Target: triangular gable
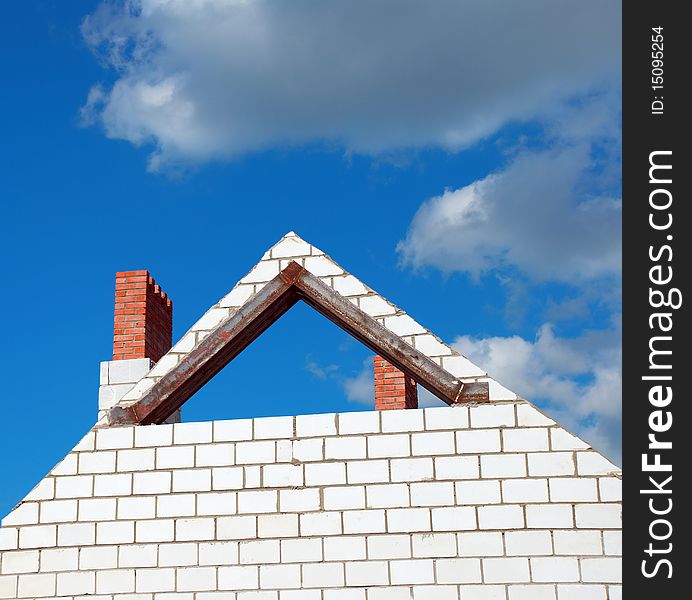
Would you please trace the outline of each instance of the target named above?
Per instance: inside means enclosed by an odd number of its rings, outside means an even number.
[[[161,422],[167,417],[296,301],[302,299],[413,377],[438,397],[450,404],[463,399],[464,391],[472,392],[476,383],[487,383],[490,401],[514,400],[518,396],[491,378],[481,369],[415,321],[402,310],[365,285],[320,250],[290,232],[268,251],[254,268],[223,298],[203,315],[180,340],[111,410],[96,426],[101,426]]]

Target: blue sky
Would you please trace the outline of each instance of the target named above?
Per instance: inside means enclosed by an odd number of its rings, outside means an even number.
[[[178,337],[287,231],[294,230],[490,372],[496,379],[540,406],[618,461],[620,450],[620,7],[596,2],[450,3],[307,3],[146,0],[127,3],[29,1],[6,6],[0,29],[3,71],[0,246],[5,269],[0,304],[5,342],[1,345],[0,514],[5,514],[74,444],[96,419],[99,362],[111,358],[114,273],[119,270],[148,268],[174,301],[174,338]],[[369,378],[368,351],[307,307],[296,307],[184,406],[184,420],[369,409],[361,389]]]

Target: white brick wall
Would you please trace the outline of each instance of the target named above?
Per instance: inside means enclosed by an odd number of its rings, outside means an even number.
[[[87,436],[4,520],[0,533],[0,598],[97,598],[101,600],[448,600],[604,600],[619,594],[621,546],[621,480],[614,466],[525,402],[485,406],[301,416],[107,429]]]

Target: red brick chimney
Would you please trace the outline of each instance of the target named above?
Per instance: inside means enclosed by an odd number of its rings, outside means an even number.
[[[172,347],[172,302],[156,283],[147,270],[116,272],[113,360],[148,358],[156,362]]]
[[[374,365],[375,409],[380,410],[418,408],[417,386],[416,381],[379,356],[374,356]]]

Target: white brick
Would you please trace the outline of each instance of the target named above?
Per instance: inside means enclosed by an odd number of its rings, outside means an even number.
[[[376,587],[368,589],[368,600],[411,600],[411,593],[409,587],[402,587]]]
[[[451,431],[447,432],[413,433],[412,438],[412,455],[427,455],[429,456],[451,454],[455,454],[455,447],[454,432]]]
[[[622,582],[622,563],[621,558],[615,557],[605,557],[601,558],[584,558],[580,560],[581,565],[582,581],[586,582],[603,583],[618,583]]]
[[[296,416],[296,435],[299,437],[311,437],[336,435],[336,416],[333,412],[326,414],[302,415]]]
[[[613,477],[603,477],[599,479],[599,484],[600,498],[602,502],[621,501],[622,499],[622,482],[620,479]]]
[[[442,358],[442,367],[456,377],[472,377],[483,376],[487,373],[481,369],[465,357],[460,355],[455,355],[453,356],[446,356]]]
[[[572,582],[579,581],[579,568],[577,559],[570,557],[541,557],[539,558],[531,558],[531,569],[533,581],[550,583],[559,582]]]
[[[117,427],[109,429],[99,429],[96,433],[96,450],[102,450],[132,448],[134,444],[134,431],[135,427]]]
[[[478,479],[480,472],[478,466],[478,459],[474,456],[438,456],[435,460],[435,474],[438,479]]]
[[[198,445],[196,448],[196,467],[222,466],[234,465],[235,453],[235,449],[234,444],[226,443],[227,444],[218,443],[216,444],[210,444]]]
[[[334,535],[342,533],[342,528],[341,513],[335,512],[319,512],[315,513],[300,514],[300,531],[302,536],[325,535]]]
[[[392,585],[411,584],[421,584],[432,583],[434,580],[434,564],[432,560],[425,559],[399,560],[390,562],[390,573]]]
[[[530,505],[526,507],[526,514],[527,528],[552,528],[561,529],[573,527],[573,514],[571,505],[546,505]]]
[[[500,506],[482,506],[478,507],[478,520],[480,529],[516,529],[524,527],[524,514],[521,506],[513,505],[504,505]]]
[[[79,502],[79,521],[103,521],[114,520],[116,517],[117,502],[116,498],[95,498],[93,499],[81,499]]]
[[[118,498],[118,519],[143,519],[156,517],[156,498],[152,496],[147,497],[140,497]]]
[[[241,307],[250,297],[254,295],[254,286],[250,285],[238,285],[218,303],[221,308],[236,307]]]
[[[344,487],[323,488],[323,502],[325,510],[333,510],[358,509],[365,508],[365,487],[361,486],[348,486]]]
[[[601,531],[578,531],[566,530],[564,531],[554,531],[553,536],[554,540],[555,554],[560,555],[602,555]]]
[[[301,539],[289,539],[281,540],[281,563],[307,562],[315,562],[322,561],[322,538],[303,538]]]
[[[232,516],[217,519],[217,538],[221,540],[229,539],[234,540],[255,538],[257,534],[256,516]]]
[[[132,471],[147,471],[155,469],[155,448],[143,448],[145,449],[122,450],[118,451],[117,458],[117,470],[121,472]]]
[[[342,413],[338,415],[338,429],[340,435],[372,433],[376,433],[380,431],[380,416],[379,411],[365,411],[361,412]]]
[[[325,441],[325,459],[357,459],[366,458],[366,438],[362,436],[354,437],[328,438]]]
[[[424,483],[412,483],[410,487],[411,501],[411,506],[448,506],[454,504],[454,487],[452,482],[426,482]]]
[[[427,356],[444,356],[449,355],[453,352],[447,345],[440,341],[433,334],[425,334],[414,337],[415,348]]]
[[[57,595],[61,596],[66,595],[86,595],[93,594],[95,590],[95,574],[88,572],[76,573],[61,573],[57,574]],[[135,590],[126,585],[121,591],[129,592]],[[127,574],[123,572],[123,579],[126,579]],[[134,577],[132,577],[132,584],[134,584]]]
[[[529,562],[528,558],[488,558],[482,560],[482,566],[485,583],[518,583],[530,581]]]
[[[13,574],[38,572],[39,568],[39,550],[28,550],[30,551],[8,552],[4,553],[2,557],[2,574]]]
[[[346,586],[366,586],[387,585],[389,581],[388,566],[386,562],[370,561],[359,561],[361,562],[346,563],[345,568]]]
[[[157,498],[157,517],[168,517],[191,516],[195,514],[195,494],[177,494],[175,495],[162,495]]]
[[[382,411],[381,417],[382,433],[410,432],[415,431],[422,431],[424,428],[424,414],[423,410],[411,409],[392,410]]]
[[[268,490],[260,491],[242,491],[238,493],[238,513],[266,513],[278,511],[278,495],[276,491]]]
[[[445,507],[443,508],[437,508],[432,510],[432,529],[435,531],[455,531],[472,530],[477,528],[476,517],[476,509],[472,507]]]
[[[481,476],[484,478],[511,478],[526,477],[526,457],[522,454],[505,454],[501,455],[484,455],[480,457],[481,463]]]
[[[283,512],[305,512],[320,509],[320,497],[318,489],[302,489],[300,490],[282,490],[279,492],[280,496],[280,510]]]
[[[260,581],[260,588],[276,589],[299,588],[301,583],[301,576],[300,565],[264,565],[259,567]]]
[[[95,543],[96,539],[96,525],[89,523],[80,523],[76,524],[67,524],[58,526],[58,546],[71,546],[90,545]]]
[[[93,451],[95,448],[95,437],[96,439],[95,431],[90,431],[77,443],[73,449],[73,452],[89,451]]]
[[[323,542],[324,546],[324,561],[353,561],[366,559],[366,538],[362,536],[338,536],[324,538]]]
[[[171,519],[160,519],[136,522],[136,541],[139,543],[173,541],[174,537],[174,521]]]
[[[288,416],[276,416],[270,417],[258,418],[254,420],[254,438],[258,440],[265,439],[281,439],[293,437],[294,425],[294,417]]]
[[[413,586],[413,600],[459,600],[458,591],[456,586],[430,585],[432,586]]]
[[[455,487],[457,504],[467,505],[488,504],[500,503],[501,499],[500,482],[496,480],[486,480],[482,481],[455,482]]]
[[[603,528],[601,529],[621,528],[622,524],[622,507],[618,504],[583,504],[575,506],[575,512],[576,526],[579,528]]]
[[[73,475],[77,474],[78,455],[74,453],[68,454],[65,458],[56,465],[51,472],[52,475],[57,476],[69,475]]]
[[[505,538],[506,552],[508,556],[552,555],[553,551],[552,540],[550,531],[540,531],[510,531],[505,534]]]
[[[508,587],[509,600],[556,600],[554,585],[528,585],[512,585]]]
[[[548,436],[548,430],[544,428],[530,428],[528,429],[506,429],[502,431],[503,443],[503,448],[505,452],[547,451],[549,447]]]
[[[227,308],[211,308],[190,328],[194,331],[207,331],[213,329],[229,316],[230,312]],[[152,375],[155,374],[152,369]]]
[[[392,435],[380,435],[368,436],[368,456],[371,458],[407,457],[411,455],[410,444],[410,438],[408,434],[396,434]]]
[[[558,595],[558,600],[606,600],[606,590],[605,586],[576,584],[577,585],[557,585]],[[610,600],[617,600],[611,596]]]
[[[383,484],[381,485],[370,485],[366,486],[367,496],[367,506],[370,508],[392,508],[406,507],[410,506],[409,487],[405,484]]]
[[[43,523],[69,522],[77,520],[77,500],[57,500],[55,501],[47,501],[41,503],[40,512],[40,521]]]
[[[395,459],[390,462],[391,474],[391,479],[396,482],[403,481],[421,481],[434,479],[433,472],[433,462],[431,458],[413,458],[409,459]]]
[[[578,474],[582,476],[587,475],[603,475],[619,471],[618,467],[596,452],[577,452],[577,466]]]
[[[220,590],[229,589],[239,590],[248,589],[257,589],[259,586],[258,567],[254,566],[231,566],[227,567],[222,567],[218,569],[218,584]]]
[[[507,480],[502,482],[502,487],[503,501],[506,503],[521,503],[548,502],[548,487],[547,480],[543,479],[518,479],[516,480]]]
[[[598,500],[597,487],[597,480],[590,478],[573,478],[554,478],[550,479],[550,497],[552,502],[594,502]]]
[[[0,550],[12,550],[18,548],[18,534],[19,530],[15,528],[4,527],[0,529]]]
[[[302,486],[304,482],[303,477],[303,469],[302,465],[279,464],[281,465],[269,465],[262,467],[263,479],[263,485],[267,487],[295,487]]]
[[[453,557],[457,556],[457,542],[455,533],[426,533],[422,534],[412,534],[412,540],[413,558],[430,558]]]
[[[173,492],[207,491],[211,491],[211,469],[192,469],[190,470],[177,470],[173,471]]]
[[[306,564],[302,565],[302,577],[303,587],[312,588],[335,587],[344,585],[344,569],[342,563],[317,563],[313,564]]]
[[[65,550],[79,552],[79,570],[107,569],[116,568],[118,565],[118,546],[107,546],[99,547],[96,546],[92,547],[86,547]],[[154,559],[152,567],[156,565],[156,557],[154,551]],[[122,563],[121,566],[127,566]],[[157,548],[153,546],[154,550]]]
[[[457,534],[458,540],[458,555],[466,557],[477,557],[500,556],[504,554],[503,537],[501,532],[461,532]]]
[[[42,550],[40,559],[41,565],[41,571],[45,572],[60,571],[69,571],[78,570],[79,566],[79,555],[80,549],[76,548],[67,548],[63,549],[46,549]],[[88,550],[87,547],[82,550]]]
[[[385,327],[394,333],[400,336],[408,336],[418,334],[428,333],[424,328],[407,315],[396,315],[398,316],[386,317],[385,320]]]
[[[390,315],[396,313],[396,307],[395,307],[379,296],[375,295],[364,297],[359,299],[359,308],[369,315],[374,317],[377,316]]]
[[[118,521],[114,522],[101,522],[96,525],[96,543],[100,545],[103,544],[123,544],[134,543],[135,539],[135,531],[134,522],[128,521]]]
[[[31,548],[50,547],[55,546],[56,540],[56,525],[39,525],[41,526],[22,527],[19,531],[19,548]]]
[[[448,429],[452,430],[468,428],[469,424],[469,416],[468,407],[459,405],[451,407],[433,407],[424,409],[425,426],[426,430],[437,430]]]
[[[88,497],[92,495],[93,483],[93,477],[88,475],[82,475],[80,476],[71,476],[59,477],[56,481],[56,498],[69,498]]]
[[[310,486],[346,484],[346,465],[343,463],[315,463],[304,465],[305,473],[305,481],[306,485]]]
[[[232,467],[228,468],[212,468],[212,489],[217,490],[226,490],[241,489],[244,485],[244,471],[242,467]]]
[[[200,566],[209,565],[220,565],[237,564],[239,560],[239,551],[237,542],[205,542],[198,545],[198,561]]]
[[[348,482],[351,484],[389,482],[389,463],[385,460],[369,460],[367,461],[356,461],[347,463],[347,468]]]
[[[39,521],[39,504],[25,502],[21,504],[2,520],[2,526],[27,525],[37,524]]]
[[[153,425],[139,426],[134,428],[135,443],[135,447],[150,447],[171,445],[173,440],[173,425],[168,424],[162,425]]]
[[[515,404],[491,404],[487,405],[470,407],[470,421],[471,427],[476,428],[509,427],[515,426]]]
[[[309,256],[311,253],[311,248],[309,244],[301,239],[296,237],[289,237],[285,237],[271,249],[271,254],[272,258],[279,258],[305,256]]]
[[[258,536],[261,538],[286,537],[293,537],[298,535],[298,514],[277,514],[273,515],[258,515]]]
[[[135,591],[135,570],[130,570],[120,569],[116,571],[105,571],[96,573],[96,594],[123,593],[131,593]],[[58,587],[60,587],[60,575],[58,578]]]
[[[401,509],[391,509],[386,511],[387,525],[387,531],[393,533],[423,531],[431,531],[431,522],[430,509],[424,508],[403,508]]]
[[[78,470],[80,474],[107,473],[115,472],[116,455],[116,451],[102,451],[100,452],[85,452],[79,454],[79,463]]]
[[[55,488],[55,480],[52,478],[46,478],[39,482],[29,494],[25,497],[24,501],[50,500],[54,498]]]
[[[604,550],[606,555],[622,555],[622,531],[603,531],[603,542]]]
[[[171,481],[172,477],[170,472],[152,472],[150,473],[135,473],[133,476],[133,490],[134,494],[158,494],[171,492]]]
[[[18,597],[23,598],[36,598],[55,595],[56,583],[56,574],[33,574],[31,575],[20,575],[18,578]]]
[[[334,263],[328,258],[324,256],[312,256],[305,258],[305,268],[317,277],[323,277],[333,275],[342,275],[344,272],[339,266]]]
[[[204,516],[228,515],[236,513],[236,494],[228,492],[216,492],[218,493],[197,494],[197,515]]]
[[[609,600],[622,600],[622,585],[608,585],[608,594]]]
[[[124,496],[132,494],[132,474],[111,474],[107,475],[95,475],[93,487],[95,496]]]
[[[17,575],[0,575],[0,598],[16,598],[17,593],[17,589],[18,579]]]
[[[563,452],[551,452],[549,453],[532,453],[527,455],[529,472],[529,476],[548,476],[571,475],[575,475],[575,465],[573,453]]]
[[[343,530],[345,534],[356,533],[382,533],[386,531],[385,516],[385,510],[371,509],[369,510],[364,510],[346,511],[343,515]]]
[[[191,541],[195,540],[200,541],[215,539],[215,520],[211,518],[194,518],[189,519],[177,519],[175,523],[175,536],[176,541]]]
[[[280,563],[280,544],[279,540],[255,540],[241,542],[239,546],[239,555],[241,564],[255,564]]]
[[[126,545],[119,548],[119,567],[148,567],[157,566],[158,556],[157,552],[159,548],[154,544],[148,544],[144,545]],[[117,547],[106,547],[104,550],[118,549]],[[101,559],[107,559],[104,555]]]
[[[323,460],[324,450],[323,452],[324,440],[321,438],[309,438],[302,440],[295,440],[291,442],[291,446],[292,458],[298,461],[303,462],[319,461]]]
[[[180,568],[176,570],[176,587],[177,591],[201,591],[216,590],[216,569],[212,567],[188,567],[186,568]]]
[[[189,444],[199,444],[210,443],[212,440],[212,428],[213,424],[210,422],[191,422],[189,423],[178,423],[173,425],[173,432],[174,444],[178,445]]]
[[[556,424],[553,420],[542,413],[535,407],[528,403],[516,404],[517,416],[517,425],[520,427],[549,426]]]
[[[411,539],[409,535],[378,535],[367,537],[368,559],[386,559],[407,558],[411,558]]]
[[[488,429],[486,430],[466,430],[456,432],[456,436],[457,452],[464,454],[471,454],[489,452],[501,452],[500,431],[497,429]]]
[[[564,450],[579,450],[588,449],[589,445],[574,435],[559,427],[551,429],[551,447],[553,451]]]
[[[239,420],[217,421],[213,422],[213,436],[214,442],[235,441],[240,441],[251,440],[253,436],[253,419],[237,419]]]
[[[160,592],[173,591],[175,588],[175,569],[171,568],[160,568],[156,569],[136,569],[136,591],[139,593]]]
[[[255,442],[244,442],[236,444],[236,464],[257,464],[272,463],[276,461],[275,448],[275,441],[257,441]]]
[[[350,296],[366,294],[369,290],[361,282],[351,275],[347,275],[343,277],[333,277],[333,287],[337,292],[346,297]]]

